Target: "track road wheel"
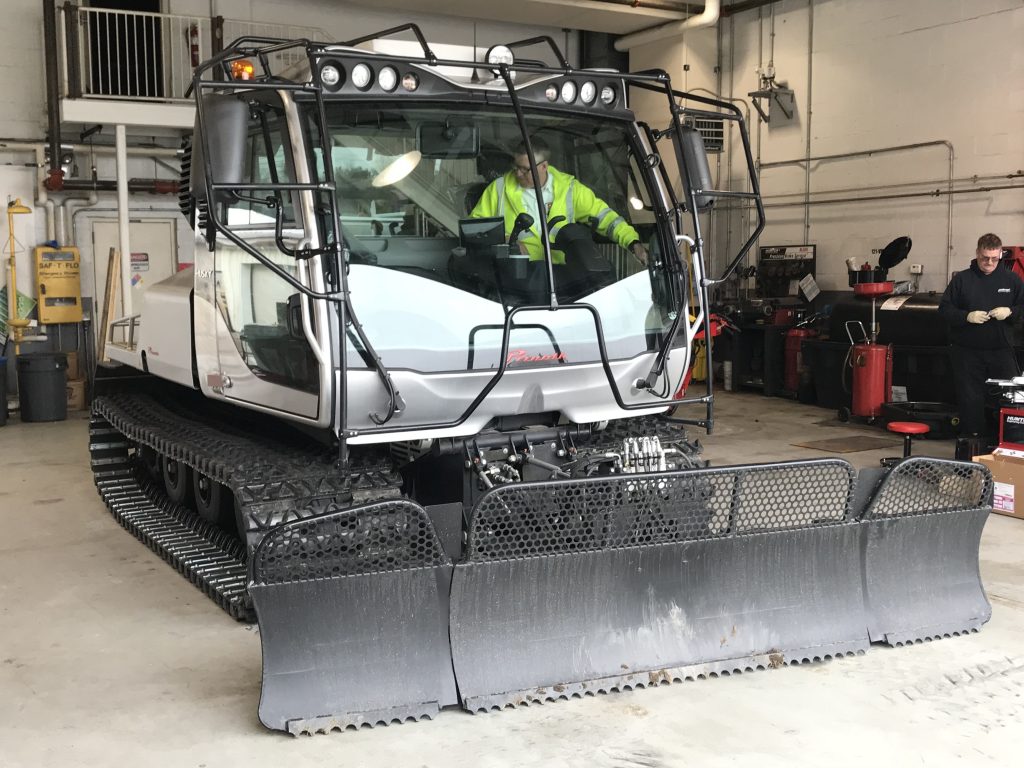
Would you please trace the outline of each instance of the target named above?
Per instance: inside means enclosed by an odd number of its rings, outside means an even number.
[[[223,527],[233,526],[233,518],[234,514],[232,496],[230,492],[221,484],[198,472],[191,472],[194,501],[194,507],[199,517],[213,524]]]
[[[161,461],[163,481],[169,499],[174,503],[192,507],[193,498],[191,477],[192,473],[190,468],[186,465],[170,458],[163,457]]]

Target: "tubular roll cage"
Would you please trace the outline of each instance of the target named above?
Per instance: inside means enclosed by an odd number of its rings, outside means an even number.
[[[337,305],[339,332],[344,340],[351,325],[387,393],[388,407],[384,416],[369,414],[378,427],[357,431],[348,429],[347,404],[339,408],[339,459],[347,463],[347,439],[360,435],[454,428],[465,422],[505,375],[513,320],[521,312],[577,309],[588,312],[593,316],[601,363],[618,408],[631,411],[698,402],[706,405],[706,418],[677,421],[713,430],[712,378],[708,376],[704,396],[674,400],[672,387],[654,401],[625,404],[612,371],[599,312],[589,304],[559,305],[555,291],[550,239],[546,227],[539,227],[547,266],[549,306],[518,306],[506,311],[499,368],[464,412],[452,421],[400,426],[385,426],[400,408],[401,399],[390,374],[373,347],[352,308],[347,281],[348,252],[342,243],[332,163],[323,162],[323,182],[295,183],[226,183],[213,181],[210,153],[204,144],[202,154],[207,191],[209,225],[309,299],[324,299]],[[727,279],[748,251],[764,227],[765,218],[751,147],[741,111],[731,103],[672,89],[670,76],[660,69],[633,73],[615,73],[625,86],[631,85],[666,96],[673,122],[669,129],[659,132],[642,125],[652,149],[660,138],[673,132],[685,199],[680,207],[662,163],[653,163],[645,172],[657,167],[673,207],[671,212],[655,205],[659,236],[670,230],[668,216],[674,213],[678,232],[682,230],[681,211],[689,211],[694,235],[687,247],[702,276],[697,287],[705,338],[711,340],[708,288]],[[344,42],[325,44],[304,39],[292,40],[247,36],[236,39],[224,51],[197,67],[188,93],[195,92],[199,132],[205,137],[203,90],[286,91],[311,94],[315,101],[320,147],[325,159],[330,157],[325,104],[316,58],[330,48],[347,47],[404,32],[412,32],[424,53],[421,58],[372,53],[374,60],[409,65],[478,69],[481,63],[438,59],[415,24],[406,24]],[[329,291],[314,291],[229,229],[217,212],[218,193],[231,193],[240,198],[238,192],[326,192],[330,231],[317,251],[284,251],[300,259],[320,255],[331,258],[326,274]],[[684,117],[730,120],[738,125],[751,183],[751,192],[697,189],[692,185],[691,170],[684,161],[682,123]],[[704,255],[696,196],[747,198],[754,201],[758,222],[719,279],[703,277]],[[513,49],[541,43],[549,44],[561,66],[554,68],[527,62],[497,65],[497,73],[505,84],[528,153],[539,209],[543,209],[537,166],[522,105],[512,80],[512,71],[541,75],[570,75],[588,70],[573,70],[552,38],[543,36],[509,44]],[[663,375],[669,354],[687,309],[686,267],[666,249],[665,265],[674,278],[678,299],[674,321],[663,338],[648,376],[636,385],[650,393],[656,380]],[[305,50],[311,78],[303,83],[281,79],[271,73],[270,55],[301,46]],[[263,73],[252,80],[233,81],[230,70],[232,61],[256,58]],[[270,197],[258,201],[275,208],[276,241],[282,245],[283,199]],[[339,355],[341,387],[347,387],[347,354]],[[688,100],[722,111],[694,109],[681,105]],[[678,234],[672,244],[677,248],[690,238]],[[213,79],[203,79],[212,70]]]

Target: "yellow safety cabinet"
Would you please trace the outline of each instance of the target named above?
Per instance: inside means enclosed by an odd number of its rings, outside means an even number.
[[[43,324],[72,323],[79,322],[83,320],[82,308],[80,266],[80,255],[78,249],[73,247],[55,248],[41,246],[34,248],[38,305],[38,321]]]

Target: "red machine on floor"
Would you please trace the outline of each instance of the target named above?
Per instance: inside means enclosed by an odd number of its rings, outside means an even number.
[[[891,400],[893,359],[893,349],[891,345],[877,344],[876,301],[878,297],[891,295],[895,287],[893,281],[888,280],[888,271],[907,258],[912,246],[911,238],[905,236],[893,240],[881,251],[877,267],[873,268],[867,263],[858,271],[853,263],[849,272],[850,285],[856,295],[871,298],[871,326],[869,335],[859,321],[846,322],[846,330],[851,346],[843,371],[844,383],[847,367],[852,368],[852,407],[839,409],[839,419],[845,420],[852,416],[872,422],[881,415],[883,405]],[[859,326],[861,341],[855,342],[850,326]]]
[[[854,343],[851,335],[851,347],[850,362],[853,370],[852,383],[852,415],[870,420],[874,419],[881,415],[882,405],[891,400],[893,356],[892,346],[876,344],[873,337],[869,340],[865,334],[861,342]],[[860,323],[862,335],[865,331]]]
[[[875,317],[875,296],[891,294],[894,283],[886,281],[878,283],[863,283],[854,286],[855,293],[872,296],[871,336],[859,321],[846,322],[846,331],[852,347],[847,358],[852,371],[852,408],[848,411],[844,407],[839,410],[839,419],[846,420],[850,415],[870,421],[880,416],[883,405],[891,400],[893,359],[892,345],[878,344]],[[859,327],[861,341],[855,343],[851,326]]]
[[[810,327],[812,323],[819,319],[819,315],[812,315],[786,332],[784,355],[784,372],[783,387],[787,392],[798,393],[801,377],[805,367],[803,362],[802,345],[804,341],[819,336],[818,331]]]

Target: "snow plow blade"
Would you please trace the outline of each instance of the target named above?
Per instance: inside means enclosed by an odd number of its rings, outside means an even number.
[[[275,527],[259,544],[252,559],[249,588],[258,617],[263,653],[263,680],[259,717],[268,728],[287,731],[295,735],[432,717],[443,706],[457,703],[448,639],[448,600],[452,567],[424,510],[413,502],[397,500],[329,513]]]
[[[981,583],[979,568],[980,537],[991,508],[993,484],[988,470],[979,464],[921,457],[908,459],[896,466],[882,482],[863,514],[864,573],[870,640],[894,645],[975,631],[991,618],[991,608]]]
[[[425,510],[410,501],[388,502],[287,523],[271,532],[255,551],[250,587],[262,634],[265,673],[259,717],[269,727],[297,733],[416,718],[456,703],[473,712],[744,670],[769,668],[863,651],[873,642],[897,643],[975,630],[991,616],[978,573],[978,541],[991,503],[992,479],[981,465],[915,457],[898,465],[878,484],[876,475],[865,474],[860,489],[851,464],[835,459],[503,485],[486,492],[473,510],[465,551],[454,565],[444,553]]]
[[[819,658],[864,650],[869,644],[863,613],[857,527],[849,523],[855,475],[848,462],[831,460],[644,475],[620,475],[570,483],[556,482],[496,488],[481,500],[475,511],[466,562],[457,565],[452,594],[452,651],[464,705],[474,711],[603,691],[646,686],[708,674],[782,665],[786,661]]]

